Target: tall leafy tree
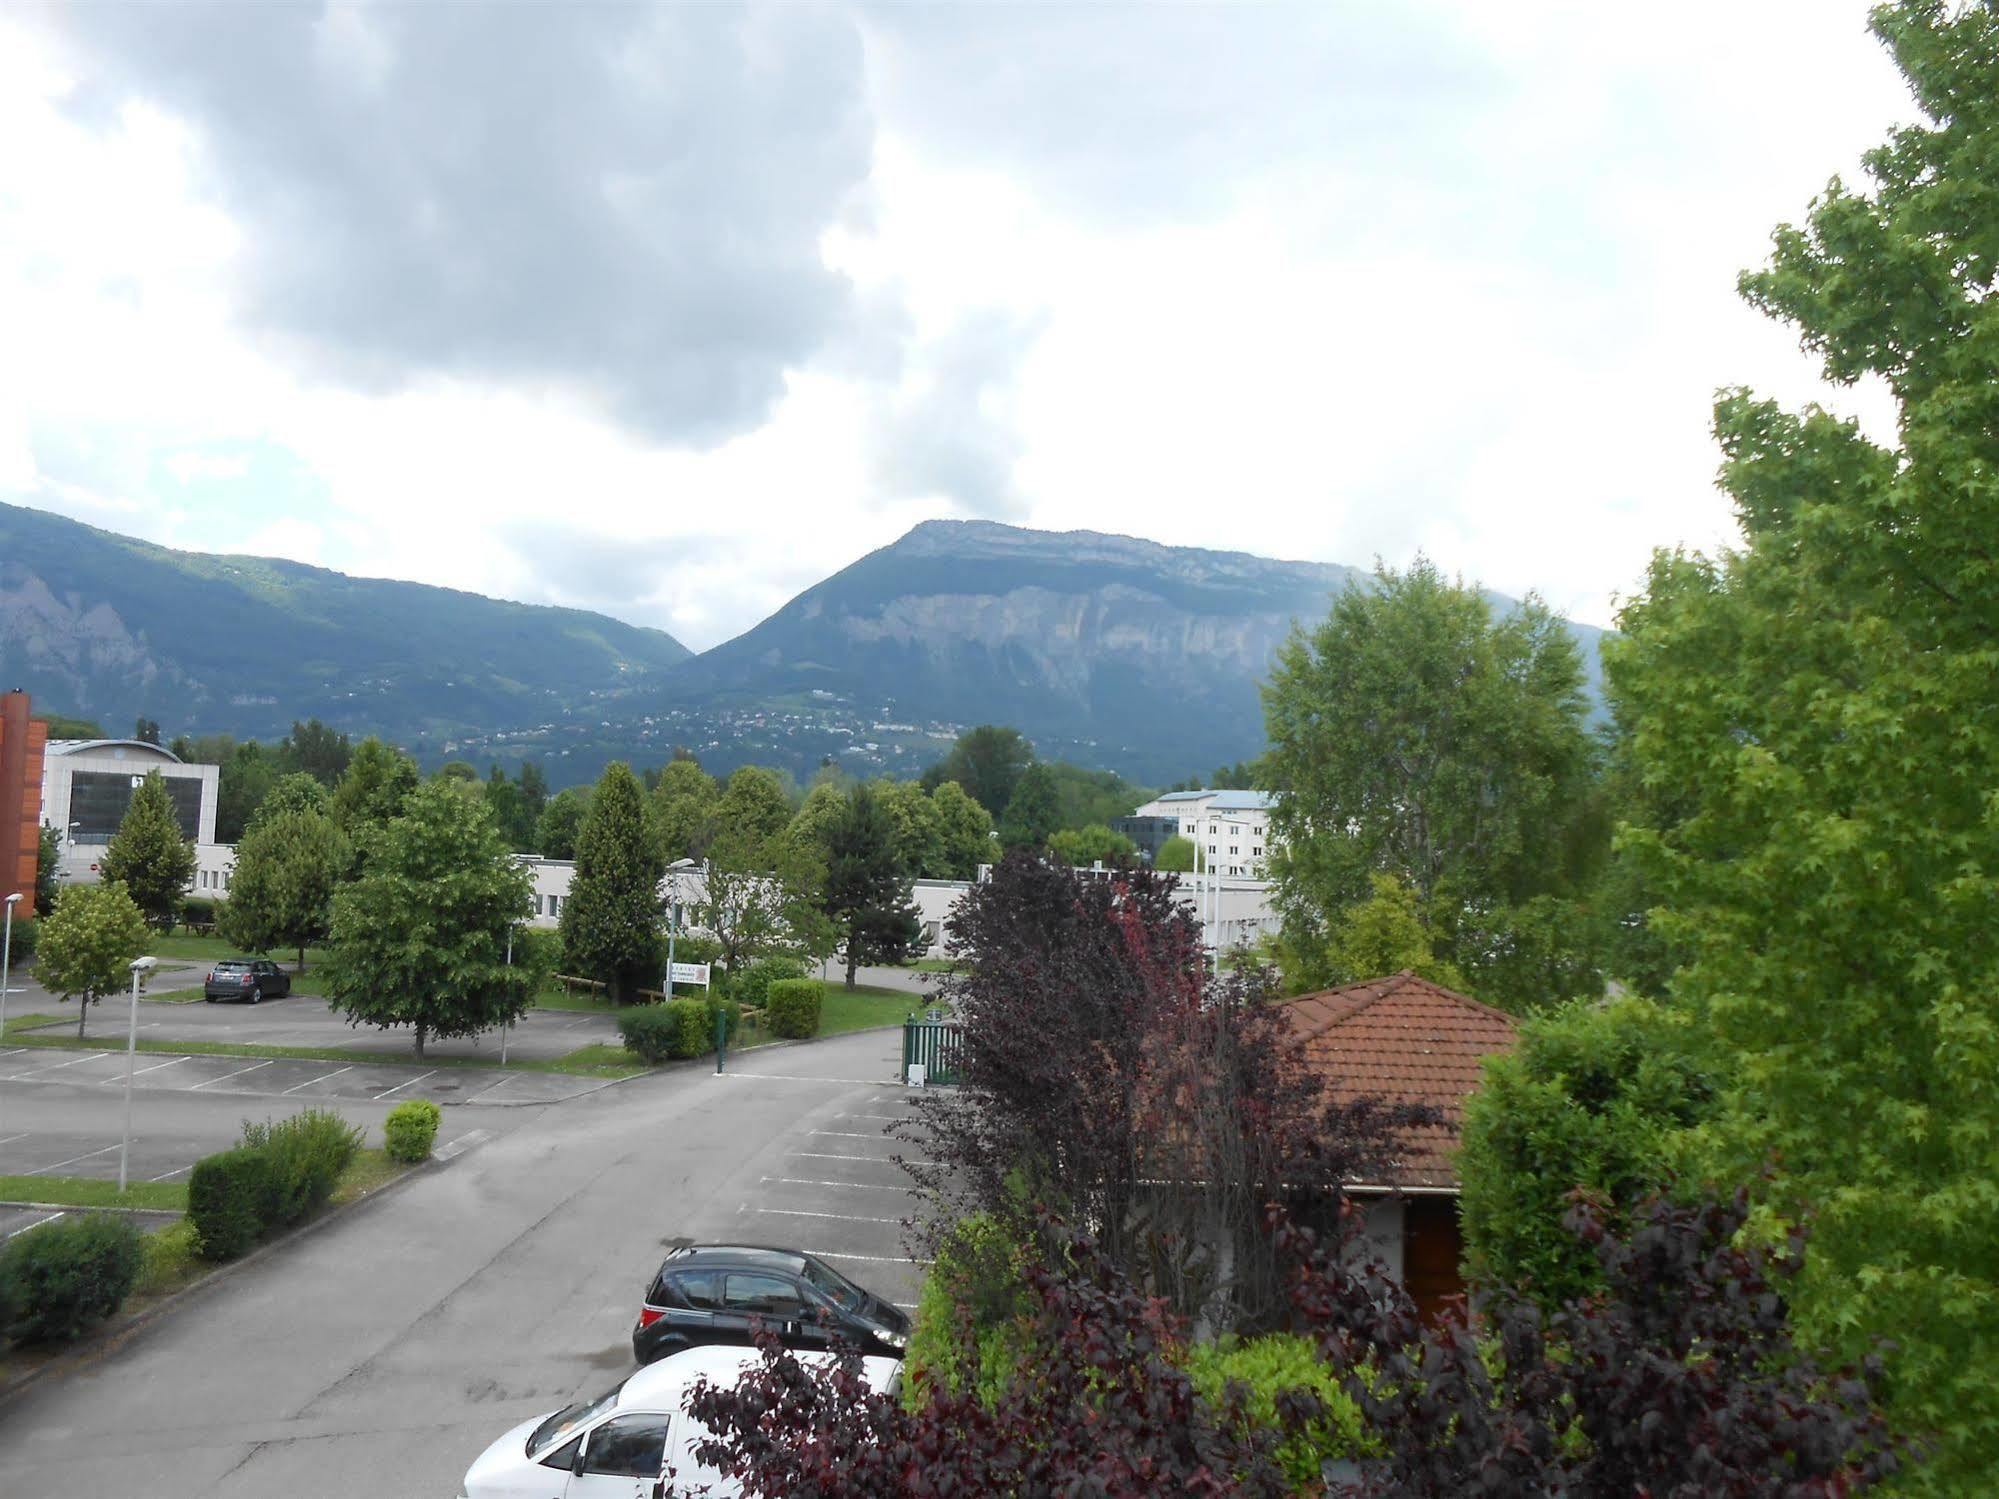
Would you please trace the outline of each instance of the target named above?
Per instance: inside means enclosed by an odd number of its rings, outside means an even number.
[[[993,863],[998,855],[993,819],[983,806],[956,781],[942,781],[931,792],[931,799],[937,813],[940,839],[938,877],[967,881],[975,877],[979,866]]]
[[[933,790],[944,782],[956,782],[996,820],[1002,817],[1011,801],[1018,779],[1035,760],[1033,745],[1014,728],[991,724],[978,726],[961,735],[944,759],[924,773],[923,785]]]
[[[574,858],[576,843],[589,806],[589,787],[569,787],[550,798],[537,822],[536,835],[536,849],[541,856],[548,859],[569,860]]]
[[[161,744],[161,727],[158,721],[141,715],[136,721],[133,737],[142,742],[155,745]]]
[[[155,930],[169,931],[178,917],[180,902],[195,873],[197,858],[193,843],[183,835],[164,779],[157,770],[148,772],[136,789],[101,862],[102,879],[121,884]]]
[[[273,811],[268,802],[237,847],[228,900],[221,906],[218,922],[223,936],[231,943],[253,952],[295,949],[298,972],[305,969],[307,947],[326,938],[331,928],[334,895],[350,867],[350,846],[327,811],[308,807]],[[319,784],[302,777],[317,790]]]
[[[649,815],[665,861],[704,857],[718,830],[718,807],[722,793],[719,783],[692,759],[674,759],[661,769],[649,800]]]
[[[240,839],[280,773],[276,760],[255,740],[233,743],[224,736],[217,736],[221,745],[220,758],[212,762],[219,765],[216,835],[222,843],[235,843]],[[194,743],[198,754],[207,741],[199,740]]]
[[[1049,765],[1037,763],[1026,768],[1018,778],[999,827],[999,841],[1005,848],[1042,848],[1062,824],[1056,778]]]
[[[731,774],[715,807],[717,833],[764,840],[779,834],[791,820],[792,806],[785,780],[777,771],[762,766],[742,766]]]
[[[354,747],[346,767],[334,789],[331,809],[335,822],[350,840],[360,841],[372,831],[381,829],[402,812],[407,798],[416,790],[421,778],[414,759],[372,735]]]
[[[874,795],[891,823],[893,844],[899,866],[910,878],[944,878],[944,830],[942,818],[933,799],[915,782],[884,778],[873,782]]]
[[[635,1002],[638,990],[658,980],[660,974],[662,905],[660,887],[666,863],[646,822],[642,787],[628,765],[615,761],[608,766],[591,794],[588,813],[578,836],[572,885],[559,917],[565,961],[573,972],[604,982],[618,1003]]]
[[[1452,582],[1421,558],[1407,572],[1380,571],[1373,586],[1347,589],[1310,634],[1298,629],[1281,649],[1263,698],[1270,748],[1260,765],[1277,802],[1272,815],[1275,873],[1287,948],[1301,955],[1323,946],[1342,909],[1370,898],[1372,875],[1386,872],[1407,884],[1438,935],[1438,950],[1494,1002],[1528,1004],[1567,996],[1495,994],[1480,971],[1512,906],[1544,893],[1567,893],[1578,872],[1567,833],[1592,784],[1594,753],[1587,729],[1580,651],[1562,623],[1534,598],[1499,618],[1476,588]]]
[[[540,764],[534,761],[523,761],[516,778],[522,799],[524,821],[531,834],[547,804],[550,793],[545,774]]]
[[[108,880],[98,885],[69,885],[58,894],[53,912],[42,926],[37,954],[36,975],[41,985],[65,1001],[74,998],[79,1006],[79,1038],[84,1037],[88,1008],[109,994],[120,993],[130,981],[129,964],[143,952],[148,930],[144,915],[121,883]]]
[[[331,953],[324,972],[329,1004],[356,1025],[413,1027],[415,1055],[421,1059],[427,1040],[475,1035],[515,1021],[532,1005],[531,968],[506,962],[509,934],[532,916],[533,879],[507,848],[477,792],[437,781],[418,787],[376,843],[366,871],[334,896]]]
[[[1050,851],[1063,862],[1076,867],[1086,867],[1099,863],[1109,865],[1132,859],[1137,851],[1130,839],[1101,824],[1075,829],[1060,829],[1049,838]]]
[[[732,974],[757,958],[778,953],[817,955],[831,947],[824,936],[825,921],[817,902],[825,864],[818,850],[781,836],[756,843],[732,834],[714,840],[702,865],[703,900],[696,906],[696,919],[721,943],[721,960]]]
[[[1805,1326],[1853,1351],[1875,1333],[1890,1337],[1890,1410],[1905,1428],[1934,1434],[1934,1447],[1909,1486],[1923,1493],[1982,1493],[1999,1467],[1999,1155],[1999,814],[1999,719],[1993,714],[1999,585],[1992,544],[1999,527],[1999,193],[1999,11],[1991,5],[1908,0],[1874,16],[1925,117],[1865,157],[1866,183],[1831,182],[1801,225],[1778,228],[1770,265],[1742,280],[1749,301],[1794,326],[1833,382],[1876,381],[1899,407],[1892,445],[1815,407],[1793,412],[1738,391],[1719,400],[1715,422],[1746,545],[1718,559],[1659,555],[1607,661],[1638,771],[1660,801],[1625,838],[1648,859],[1656,895],[1684,958],[1673,989],[1740,1064],[1715,1125],[1713,1168],[1751,1177],[1772,1160],[1778,1175],[1760,1194],[1769,1213],[1813,1216],[1815,1251],[1795,1293]]]
[[[317,779],[303,772],[292,772],[277,778],[251,818],[250,828],[264,817],[302,812],[330,814],[331,798],[327,790]]]
[[[795,849],[815,855],[823,862],[826,854],[828,832],[844,815],[851,788],[844,788],[830,780],[819,780],[811,787],[786,829],[783,839]]]
[[[518,785],[509,779],[505,771],[495,762],[482,789],[497,826],[511,847],[519,851],[527,851],[533,841],[534,827],[528,816],[526,802]]]
[[[316,718],[304,722],[294,721],[290,733],[279,745],[277,757],[284,770],[308,773],[329,789],[335,786],[348,767],[352,751],[348,736],[332,729]]]
[[[58,889],[58,873],[63,836],[52,826],[43,823],[38,834],[38,854],[34,898],[35,915],[44,917],[52,913]]]
[[[845,945],[845,985],[854,988],[857,969],[861,964],[900,960],[917,938],[921,928],[910,895],[910,884],[896,857],[893,825],[869,786],[859,785],[850,790],[842,815],[826,831],[827,872],[820,904]]]

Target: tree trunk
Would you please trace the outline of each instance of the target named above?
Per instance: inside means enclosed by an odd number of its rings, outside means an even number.
[[[854,990],[856,986],[857,952],[857,945],[850,939],[846,960],[845,988],[850,991]]]
[[[78,996],[79,1010],[79,1024],[78,1035],[79,1039],[83,1039],[85,1034],[85,1024],[90,996],[86,993]]]
[[[424,1050],[427,1028],[423,1023],[418,1023],[415,1029],[415,1036],[414,1047],[416,1060],[420,1061],[424,1059]]]
[[[302,942],[299,947],[295,973],[303,973],[306,968],[306,948]]]

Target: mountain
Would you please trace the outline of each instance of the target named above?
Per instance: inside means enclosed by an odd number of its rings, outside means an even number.
[[[714,726],[730,722],[741,732],[782,720],[794,763],[816,764],[815,751],[906,770],[899,757],[936,751],[908,741],[948,737],[951,728],[989,721],[1013,724],[1035,741],[1041,753],[1113,769],[1154,784],[1258,754],[1264,744],[1259,684],[1292,624],[1323,618],[1333,594],[1367,578],[1356,568],[1186,548],[1091,532],[1048,533],[985,522],[932,521],[808,589],[750,631],[682,665],[662,684],[656,700],[661,724],[681,724],[706,759]],[[1599,630],[1573,625],[1594,677]]]
[[[0,686],[26,688],[42,708],[97,718],[114,734],[144,713],[169,729],[268,737],[283,734],[293,720],[316,716],[338,728],[383,734],[435,760],[451,737],[556,722],[688,659],[689,651],[671,636],[583,611],[523,605],[420,584],[358,578],[286,561],[174,551],[38,511],[0,504]]]

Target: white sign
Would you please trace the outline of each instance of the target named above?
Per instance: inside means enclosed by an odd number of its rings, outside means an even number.
[[[706,963],[688,963],[676,962],[671,965],[671,982],[675,984],[688,984],[706,988],[709,984],[710,965]]]

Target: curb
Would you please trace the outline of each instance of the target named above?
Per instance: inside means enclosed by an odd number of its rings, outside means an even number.
[[[245,1256],[222,1264],[128,1319],[98,1328],[63,1352],[0,1385],[0,1408],[45,1378],[55,1374],[75,1372],[110,1353],[225,1280],[389,1196],[406,1185],[443,1168],[464,1151],[442,1161],[435,1156],[350,1203],[327,1212],[264,1243]]]
[[[142,1213],[171,1216],[184,1216],[184,1210],[169,1208],[153,1208],[108,1204],[95,1206],[20,1200],[0,1200],[0,1208],[24,1209],[38,1211],[90,1213],[95,1212]]]

